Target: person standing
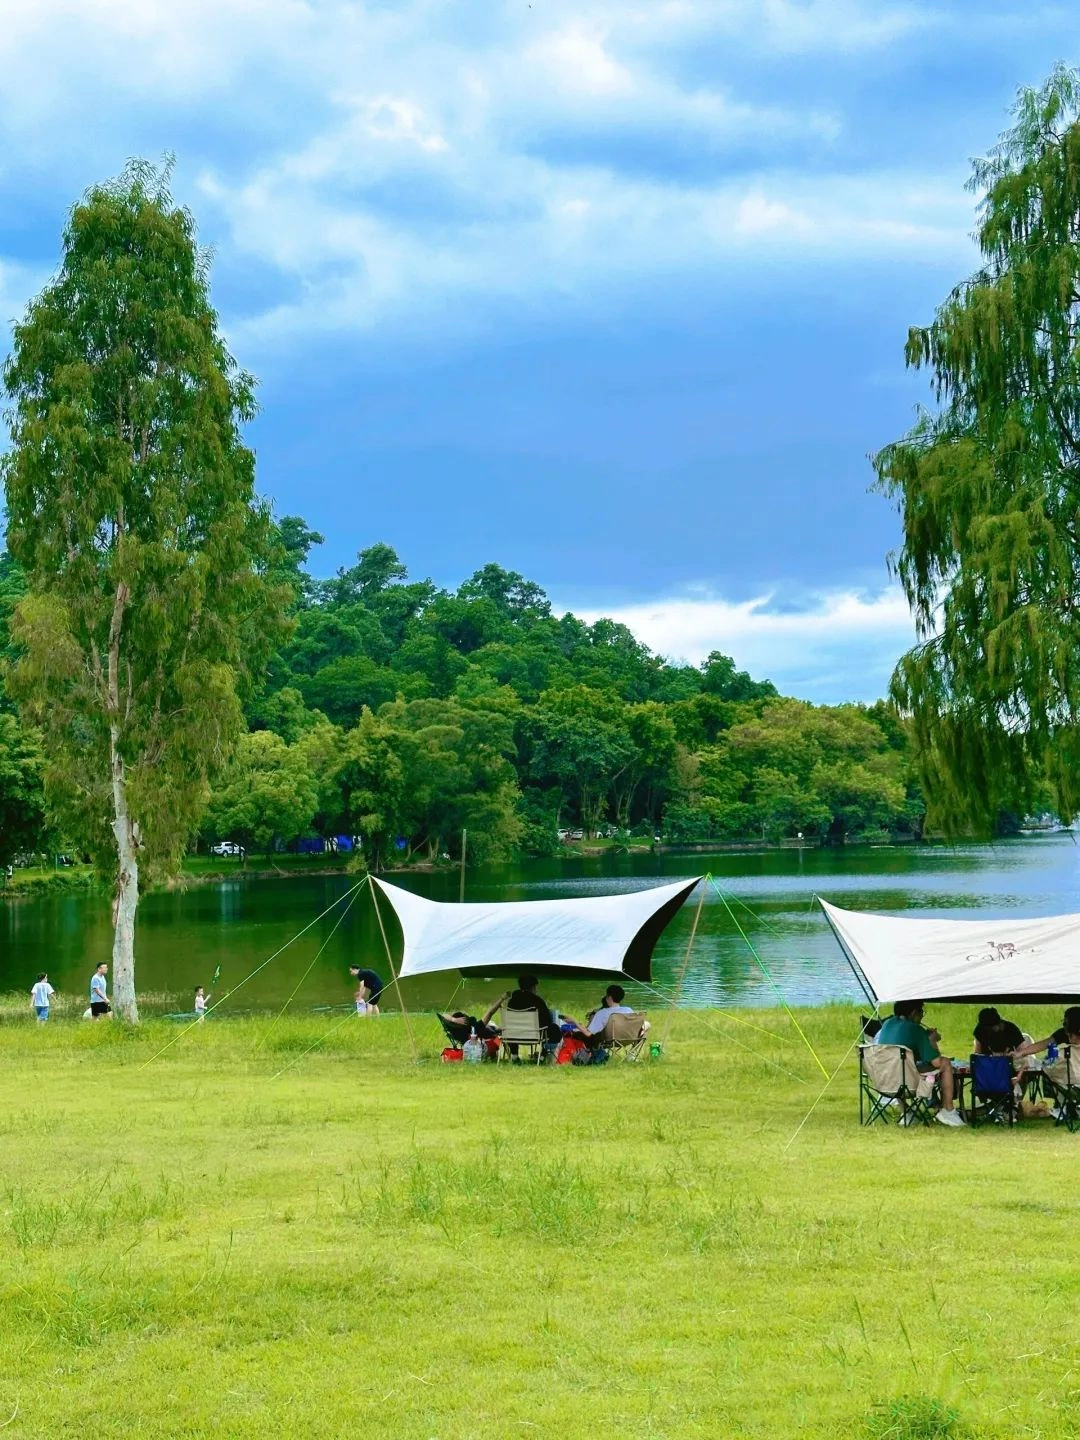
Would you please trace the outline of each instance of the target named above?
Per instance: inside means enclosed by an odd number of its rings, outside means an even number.
[[[51,999],[56,992],[49,982],[47,972],[41,972],[37,978],[31,992],[32,1005],[36,1013],[38,1024],[45,1024],[49,1018]]]
[[[383,980],[375,971],[355,965],[349,965],[349,973],[358,984],[354,997],[357,1014],[379,1014],[379,1001],[384,988]]]
[[[90,1010],[92,1019],[98,1019],[112,1012],[108,1001],[106,977],[108,966],[103,962],[98,965],[90,982]]]
[[[203,986],[196,987],[194,998],[194,1011],[197,1021],[204,1021],[207,1006]]]

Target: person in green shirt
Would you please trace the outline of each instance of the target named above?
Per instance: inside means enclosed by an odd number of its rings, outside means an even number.
[[[941,1055],[939,1048],[940,1034],[923,1026],[924,1002],[909,1000],[896,1002],[893,1007],[893,1015],[886,1020],[875,1038],[875,1043],[905,1046],[912,1052],[918,1070],[922,1072],[936,1071],[942,1104],[935,1117],[940,1123],[953,1127],[964,1126],[963,1118],[954,1107],[955,1088],[951,1060]]]

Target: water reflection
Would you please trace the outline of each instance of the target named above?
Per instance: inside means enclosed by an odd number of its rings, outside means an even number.
[[[718,888],[707,888],[683,995],[684,1004],[733,1006],[774,1004],[776,993],[749,949],[748,939],[789,1003],[815,1003],[834,998],[859,998],[860,991],[813,898],[820,894],[844,907],[902,914],[914,911],[946,917],[1053,914],[1079,910],[1080,850],[1067,835],[982,846],[795,851],[684,857],[627,856],[527,863],[469,873],[470,900],[536,899],[609,893],[710,870]],[[354,877],[313,876],[286,880],[234,880],[146,897],[139,912],[140,986],[149,991],[170,992],[187,1003],[197,984],[208,985],[215,967],[221,966],[220,992],[241,982],[251,971],[335,901],[342,901],[239,990],[232,1005],[247,1008],[281,1006],[325,942],[326,946],[293,1003],[301,1007],[348,1001],[347,965],[353,958],[386,974],[384,947],[367,893],[345,900]],[[0,904],[0,990],[28,989],[39,970],[47,970],[59,990],[84,993],[94,964],[111,955],[108,901],[79,895]],[[697,892],[662,937],[654,962],[654,980],[661,991],[673,989],[690,934]],[[393,877],[395,881],[435,900],[457,899],[457,874],[442,872]],[[409,1005],[444,1006],[456,992],[456,975],[408,982]],[[567,1008],[595,1003],[596,984],[549,986]],[[493,988],[472,981],[456,998],[472,1004]],[[390,944],[400,954],[400,936],[392,915],[385,914]]]

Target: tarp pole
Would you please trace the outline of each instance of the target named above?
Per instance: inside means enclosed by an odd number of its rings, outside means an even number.
[[[377,897],[377,886],[372,884],[370,890],[394,986],[405,1022],[414,1061],[418,1063],[419,1057],[409,1015],[402,994],[396,968],[394,965]]]
[[[701,893],[693,921],[690,935],[675,989],[669,1007],[666,1028],[661,1044],[666,1045],[681,993],[697,931],[706,892],[706,881],[712,877],[707,875],[701,882]]]
[[[463,828],[462,832],[461,847],[460,879],[459,894],[459,903],[463,903],[465,896],[465,874],[467,842],[467,829]]]

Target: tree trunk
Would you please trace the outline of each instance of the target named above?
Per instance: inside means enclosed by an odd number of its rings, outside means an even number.
[[[117,847],[118,867],[113,917],[114,927],[112,963],[113,997],[116,1010],[124,1021],[134,1024],[139,1022],[135,986],[134,938],[136,913],[139,895],[136,828],[128,812],[123,762],[118,752],[118,731],[115,725],[111,727],[110,746],[114,816],[112,827]]]
[[[122,1019],[132,1024],[139,1023],[135,987],[134,936],[138,897],[138,828],[128,812],[124,763],[120,748],[120,643],[124,616],[130,593],[128,586],[122,582],[117,586],[109,635],[107,694],[110,716],[110,764],[114,814],[112,828],[116,842],[118,863],[113,912],[114,931],[112,969],[114,1005]]]

